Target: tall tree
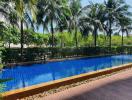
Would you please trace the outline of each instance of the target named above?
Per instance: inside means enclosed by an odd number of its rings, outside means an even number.
[[[104,19],[104,13],[105,9],[104,5],[96,3],[96,4],[91,3],[91,4],[85,7],[84,7],[83,11],[84,9],[84,14],[82,15],[85,15],[80,18],[80,22],[83,21],[81,22],[86,23],[85,26],[86,24],[85,28],[86,28],[88,32],[89,29],[92,33],[94,38],[94,45],[96,48],[97,42],[97,37],[99,29],[101,32],[103,29],[103,24],[105,20]]]
[[[106,2],[105,0],[105,4],[104,2],[106,9],[106,21],[105,28],[104,28],[107,33],[109,37],[109,45],[111,48],[111,38],[113,31],[113,27],[115,27],[115,26],[118,21],[118,19],[121,13],[124,17],[127,13],[128,15],[128,4],[127,6],[124,0],[107,0]]]
[[[132,25],[131,27],[132,23],[131,25],[132,21],[131,18],[127,17],[122,17],[124,16],[121,17],[117,20],[119,20],[119,24],[118,22],[120,28],[119,32],[121,32],[122,41],[121,39],[122,42],[121,43],[122,46],[124,46],[124,35],[129,36],[129,32],[131,32],[132,30]]]
[[[72,14],[70,20],[69,24],[70,22],[70,29],[74,29],[75,34],[74,32],[75,36],[75,42],[77,48],[78,46],[78,39],[77,35],[78,31],[78,24],[79,26],[78,22],[79,22],[78,18],[81,12],[81,7],[82,9],[81,4],[81,2],[80,1],[82,0],[70,0],[70,4],[71,14]]]
[[[50,30],[52,37],[52,47],[54,47],[54,34],[55,30],[54,29],[56,24],[60,22],[62,17],[65,18],[65,15],[68,10],[67,7],[68,7],[67,4],[67,0],[41,0],[39,4],[38,2],[38,9],[39,7],[38,16],[38,23],[43,25],[43,29],[44,27],[47,28],[50,26]]]
[[[38,30],[41,26],[43,29],[43,34],[46,29],[47,32],[48,30],[49,32],[48,27],[44,21],[44,13],[46,5],[46,0],[39,0],[37,4],[37,9],[38,9],[36,17],[37,21],[36,23],[36,27]]]
[[[20,19],[20,26],[21,40],[20,39],[21,43],[21,56],[23,56],[23,50],[24,36],[24,31],[23,33],[24,26],[25,16],[27,19],[27,16],[29,20],[30,18],[29,14],[28,16],[29,13],[34,21],[36,19],[35,15],[36,17],[36,6],[37,0],[13,0],[13,3],[15,3],[15,8],[17,12]]]
[[[64,16],[61,16],[60,18],[60,22],[59,20],[56,27],[57,31],[61,32],[60,33],[61,43],[61,48],[62,48],[64,44],[64,39],[63,41],[64,37],[63,31],[65,30],[65,31],[69,28],[69,24],[68,21],[70,20],[71,14],[70,9],[71,8],[67,7],[67,12],[64,12]]]
[[[64,39],[63,35],[63,31],[67,29],[68,28],[68,24],[66,20],[68,20],[62,17],[60,22],[57,23],[57,25],[56,29],[60,32],[61,44],[61,48],[63,48],[64,42],[63,37]]]

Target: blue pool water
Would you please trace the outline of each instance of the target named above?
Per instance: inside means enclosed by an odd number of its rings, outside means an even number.
[[[3,79],[8,78],[12,78],[14,79],[10,81],[5,83],[6,87],[5,91],[8,91],[17,89],[21,88],[38,84],[51,81],[60,79],[72,76],[90,72],[107,68],[114,66],[120,65],[132,62],[132,55],[120,55],[116,56],[101,57],[93,58],[86,58],[75,60],[68,60],[57,62],[53,62],[45,64],[36,64],[29,66],[18,66],[11,69],[5,69],[1,72],[0,77],[1,78]]]

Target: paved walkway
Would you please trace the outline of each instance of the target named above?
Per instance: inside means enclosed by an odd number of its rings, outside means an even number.
[[[126,71],[110,76],[109,77],[100,79],[92,82],[75,87],[69,89],[58,93],[56,93],[40,99],[41,100],[132,100],[132,69],[131,69],[127,71]]]

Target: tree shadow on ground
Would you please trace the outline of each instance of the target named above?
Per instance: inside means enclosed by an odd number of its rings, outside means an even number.
[[[89,91],[89,90],[73,96],[71,97],[69,97],[65,100],[132,100],[132,77],[129,77],[129,78],[116,81],[111,82],[107,84],[101,86],[93,89]]]

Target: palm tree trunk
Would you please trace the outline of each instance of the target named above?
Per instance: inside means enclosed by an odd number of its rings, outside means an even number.
[[[77,31],[77,27],[75,27],[75,40],[76,46],[78,49],[78,42]]]
[[[61,48],[63,48],[63,39],[61,35]],[[62,33],[61,32],[61,34],[62,34]]]
[[[106,43],[107,39],[107,34],[104,33],[104,42],[105,40],[104,46],[107,46],[107,41]]]
[[[21,23],[21,41],[20,39],[21,45],[21,52],[20,50],[21,54],[21,60],[23,60],[23,44],[24,40],[23,27],[23,21],[22,19],[20,25]]]
[[[53,19],[51,19],[51,28],[52,40],[52,47],[54,47],[54,30],[53,23]]]
[[[61,37],[61,48],[63,48],[63,31],[64,30],[60,29]]]
[[[111,31],[109,34],[109,46],[111,49],[111,43],[112,45],[111,40],[112,40]]]
[[[71,33],[72,33],[71,22],[71,20],[69,20],[68,32]]]
[[[44,27],[43,25],[43,27],[43,35],[45,30]]]
[[[52,47],[52,49],[54,46],[54,31],[53,22],[53,18],[51,18],[51,28],[52,40],[52,45],[51,43]],[[54,58],[54,49],[53,49],[52,50],[52,58]]]
[[[122,32],[122,48],[124,46],[124,42],[123,31]]]
[[[9,41],[9,45],[8,43],[9,47],[8,47],[10,50],[11,44],[10,39]]]
[[[93,32],[94,36],[94,45],[96,48],[97,44],[97,28],[95,28]]]
[[[108,37],[109,35],[109,52],[111,55],[111,46],[112,34],[112,21],[110,17],[108,24],[109,26]]]
[[[104,40],[107,41],[108,30],[107,30],[106,26],[103,26],[104,30],[105,30],[104,35]],[[107,42],[105,42],[104,46],[107,46]]]
[[[112,33],[112,28],[111,30],[112,26],[112,22],[110,18],[109,23],[109,46],[111,50],[111,45]]]
[[[112,38],[111,34],[111,30],[110,28],[109,37],[109,53],[111,54],[112,53],[111,50],[111,42]]]

